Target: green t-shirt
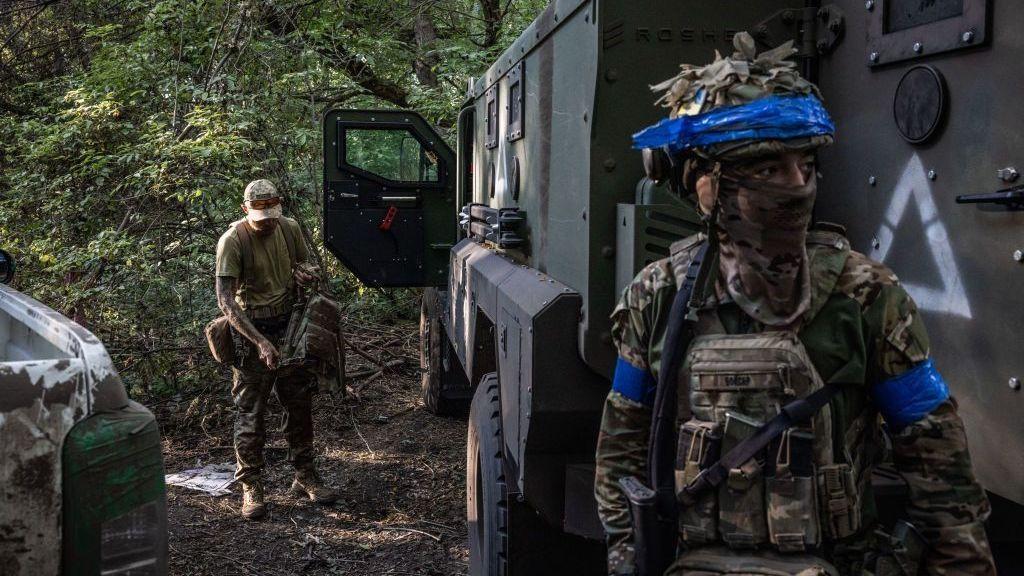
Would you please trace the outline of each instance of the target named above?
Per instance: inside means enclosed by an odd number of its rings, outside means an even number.
[[[241,308],[254,316],[265,317],[287,312],[290,307],[294,290],[292,271],[293,264],[289,255],[285,234],[290,233],[294,241],[296,263],[308,261],[308,253],[297,223],[293,218],[281,217],[280,223],[270,235],[262,236],[250,232],[253,270],[245,270],[241,250],[241,243],[234,222],[219,239],[216,254],[216,276],[237,278],[235,298]]]

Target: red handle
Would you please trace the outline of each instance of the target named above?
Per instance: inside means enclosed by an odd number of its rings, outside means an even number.
[[[391,205],[388,209],[382,221],[379,225],[379,229],[382,231],[389,231],[392,225],[394,218],[397,213],[397,207]]]

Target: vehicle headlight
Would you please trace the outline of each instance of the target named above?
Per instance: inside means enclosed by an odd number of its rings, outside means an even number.
[[[101,575],[132,576],[157,575],[157,561],[160,554],[160,523],[158,513],[158,503],[154,501],[138,507],[118,517],[102,522],[101,529],[100,570]]]

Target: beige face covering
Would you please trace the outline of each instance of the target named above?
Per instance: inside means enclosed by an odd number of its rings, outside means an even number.
[[[793,325],[808,308],[810,303],[810,277],[805,241],[816,192],[816,181],[813,177],[805,186],[788,186],[748,180],[738,180],[722,174],[718,181],[718,211],[716,225],[720,247],[719,266],[727,292],[748,315],[767,326],[786,327]]]
[[[259,210],[252,208],[248,208],[247,217],[250,222],[257,222],[263,220],[281,217],[283,213],[281,205],[279,204],[263,210]]]

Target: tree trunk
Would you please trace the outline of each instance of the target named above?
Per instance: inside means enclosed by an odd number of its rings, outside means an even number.
[[[414,27],[414,36],[417,47],[417,54],[412,65],[420,84],[435,89],[438,85],[438,80],[435,68],[439,62],[437,56],[431,52],[437,39],[437,33],[429,14],[429,4],[423,0],[409,0],[410,7],[415,14]]]
[[[482,11],[484,22],[484,36],[481,45],[484,48],[489,48],[493,46],[497,43],[500,27],[503,17],[500,0],[479,0]]]

